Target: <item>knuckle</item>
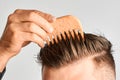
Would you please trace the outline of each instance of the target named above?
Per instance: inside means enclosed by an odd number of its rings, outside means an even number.
[[[16,33],[17,31],[17,27],[15,26],[18,26],[14,23],[9,23],[9,24],[7,28],[9,31],[14,32]]]
[[[42,12],[37,10],[33,10],[31,11],[37,14],[40,14],[44,12]]]
[[[52,16],[53,15],[47,14],[46,13],[46,17],[48,17],[48,18]]]
[[[36,13],[33,11],[31,12],[29,12],[28,17],[29,19],[33,19],[33,17],[34,17]]]
[[[14,23],[10,23],[8,27],[10,31],[11,29],[13,32],[14,28],[13,28],[15,24]]]
[[[35,34],[32,34],[31,36],[34,41],[38,40],[37,39]]]
[[[12,36],[13,40],[14,40],[18,39],[18,35],[20,37],[20,36],[17,31],[13,31],[15,32],[12,32]],[[21,38],[19,38],[19,39],[20,39]]]
[[[16,13],[18,13],[22,10],[18,9],[17,9],[13,12]]]
[[[14,16],[14,14],[10,14],[8,17],[8,20],[11,21],[13,20]]]
[[[54,16],[50,15],[52,14],[44,13],[44,17],[48,19],[52,18]]]
[[[28,27],[30,31],[34,30],[35,23],[34,25],[34,23],[30,23],[29,22]]]
[[[39,11],[37,10],[31,10],[31,11],[36,13],[37,12]]]

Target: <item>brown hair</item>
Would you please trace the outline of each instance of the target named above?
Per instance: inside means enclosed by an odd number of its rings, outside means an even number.
[[[84,33],[84,40],[81,36],[79,32],[78,31],[78,36],[73,30],[74,34],[74,39],[70,33],[69,34],[71,35],[70,38],[65,34],[67,33],[63,33],[66,35],[66,39],[65,40],[61,34],[62,39],[61,41],[58,37],[58,44],[57,42],[53,44],[47,45],[43,48],[41,50],[38,56],[38,61],[39,61],[45,66],[54,68],[58,68],[71,63],[77,60],[79,60],[83,58],[93,56],[93,60],[96,64],[100,65],[98,64],[104,63],[108,65],[113,70],[115,70],[115,65],[113,57],[111,53],[111,49],[112,45],[111,45],[110,41],[108,41],[105,37],[101,36],[88,33]]]

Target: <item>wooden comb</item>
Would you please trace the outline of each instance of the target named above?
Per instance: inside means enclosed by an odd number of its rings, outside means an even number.
[[[65,40],[65,36],[64,33],[67,33],[68,38],[70,36],[69,33],[70,31],[72,35],[73,34],[73,29],[76,33],[77,35],[78,31],[81,35],[83,39],[84,37],[84,35],[81,23],[80,22],[76,17],[69,15],[65,15],[67,16],[64,16],[57,18],[55,22],[51,23],[54,29],[53,33],[49,34],[48,34],[50,39],[47,41],[48,46],[51,41],[53,45],[54,43],[53,39],[57,42],[58,42],[57,38],[58,36],[60,40],[61,38],[61,33],[64,38]],[[74,36],[74,35],[71,36],[75,37]]]

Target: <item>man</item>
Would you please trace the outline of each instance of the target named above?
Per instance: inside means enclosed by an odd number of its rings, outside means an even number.
[[[79,32],[78,35],[75,33],[74,33],[74,37],[71,36],[70,38],[66,36],[66,39],[62,38],[62,40],[61,41],[58,37],[58,43],[56,42],[54,42],[54,44],[47,45],[43,48],[41,50],[39,55],[38,56],[38,62],[39,60],[42,64],[42,74],[43,80],[115,80],[115,65],[112,54],[111,53],[111,48],[112,46],[110,42],[104,37],[91,34],[87,33],[84,34],[84,40],[81,36]],[[72,31],[74,32],[76,31]]]
[[[40,54],[38,55],[38,59],[42,64],[42,74],[43,80],[115,80],[115,67],[113,58],[111,54],[111,43],[105,38],[104,37],[86,33],[84,35],[84,40],[78,32],[78,35],[74,33],[74,38],[71,36],[69,39],[66,35],[66,39],[64,39],[60,40],[58,37],[58,43],[51,44],[44,47],[44,41],[46,41],[47,37],[46,33],[53,32],[52,28],[49,23],[54,21],[54,17],[53,17],[49,15],[38,11],[30,10],[17,10],[8,18],[8,22],[7,25],[0,42],[0,58],[1,64],[0,62],[0,67],[1,73],[5,67],[7,63],[13,56],[17,55],[22,47],[27,45],[28,44],[32,41],[38,44],[42,47]],[[19,35],[19,41],[18,39],[17,35],[18,37]]]

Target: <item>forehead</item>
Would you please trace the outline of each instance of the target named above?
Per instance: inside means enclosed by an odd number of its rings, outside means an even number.
[[[62,67],[58,69],[51,68],[45,67],[43,67],[43,73],[42,74],[43,80],[95,80],[94,77],[94,73],[93,75],[95,68],[94,63],[90,60],[89,59],[87,60],[77,61],[73,63],[66,66]]]

